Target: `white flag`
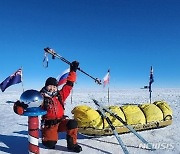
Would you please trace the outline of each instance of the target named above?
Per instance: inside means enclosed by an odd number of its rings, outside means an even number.
[[[109,69],[106,75],[105,75],[103,79],[103,83],[104,87],[108,84],[109,84],[110,78],[110,71]]]

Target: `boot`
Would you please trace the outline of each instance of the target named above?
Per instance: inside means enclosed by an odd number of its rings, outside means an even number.
[[[42,144],[49,149],[55,149],[55,144],[56,146],[57,141],[42,141]]]
[[[78,121],[73,120],[69,120],[67,124],[67,130],[68,128],[67,133],[67,138],[66,136],[67,142],[67,148],[72,151],[79,153],[81,150],[82,152],[82,148],[81,146],[77,144],[77,136],[78,130],[77,125],[78,127],[77,122]]]
[[[66,140],[67,138],[67,148],[72,151],[78,153],[82,151],[82,147],[76,143],[74,145],[73,140],[73,138],[69,135],[68,134]]]

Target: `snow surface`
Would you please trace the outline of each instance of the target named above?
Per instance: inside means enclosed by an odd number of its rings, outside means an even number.
[[[154,89],[152,95],[152,101],[164,100],[170,105],[173,111],[173,121],[172,125],[159,129],[155,129],[144,131],[138,133],[145,138],[149,142],[153,144],[157,149],[156,151],[151,151],[145,148],[141,148],[141,142],[135,135],[131,133],[120,135],[120,136],[127,148],[130,153],[147,154],[157,153],[170,154],[180,154],[180,132],[179,134],[180,126],[180,110],[179,106],[180,98],[180,89]],[[0,154],[5,154],[9,153],[14,154],[24,154],[28,153],[28,136],[27,125],[28,117],[16,115],[13,111],[13,103],[11,102],[18,100],[22,92],[16,91],[7,91],[0,94]],[[110,103],[107,102],[107,90],[102,90],[74,89],[73,93],[72,102],[71,104],[71,96],[66,100],[65,113],[70,117],[72,117],[71,110],[76,106],[81,104],[85,104],[95,108],[95,106],[91,99],[95,98],[100,101],[104,102],[104,105],[121,105],[130,103],[136,104],[140,104],[145,103],[149,101],[149,94],[147,89],[120,89],[110,90]],[[94,137],[94,138],[89,137],[78,134],[78,143],[82,146],[83,150],[80,154],[111,154],[119,154],[123,152],[116,139],[115,136]],[[68,154],[73,153],[67,150],[66,145],[65,133],[61,133],[57,144],[55,150],[51,150],[47,149],[42,145],[41,140],[39,140],[40,152],[42,154],[58,154],[63,153]]]

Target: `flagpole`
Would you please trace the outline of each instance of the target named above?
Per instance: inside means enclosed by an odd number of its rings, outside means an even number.
[[[150,95],[149,96],[150,102],[151,104],[152,91],[152,87],[151,86],[154,81],[153,72],[153,67],[151,65],[150,72],[150,76],[149,85],[149,89]]]
[[[73,96],[72,98],[73,94],[73,90],[72,88],[71,95],[71,103],[72,105]]]
[[[150,86],[149,90],[150,94],[149,98],[150,100],[150,105],[151,103],[151,94],[152,90],[151,89],[151,85],[148,86]]]
[[[21,83],[23,92],[24,92],[24,88],[23,77],[23,67],[21,65],[21,68],[22,72],[21,70],[22,74],[21,78],[22,82]]]
[[[108,70],[109,74],[108,85],[108,102],[109,104],[110,96],[110,89],[109,91],[110,83],[110,67]]]
[[[109,85],[108,87],[108,104],[109,102]]]

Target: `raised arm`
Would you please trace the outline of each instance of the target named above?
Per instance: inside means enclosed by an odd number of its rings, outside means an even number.
[[[70,72],[67,78],[67,82],[66,83],[62,88],[59,93],[60,93],[61,99],[62,99],[62,103],[64,103],[64,102],[69,95],[73,86],[75,81],[76,81],[76,71],[79,65],[79,62],[75,61],[73,61],[70,66]]]

